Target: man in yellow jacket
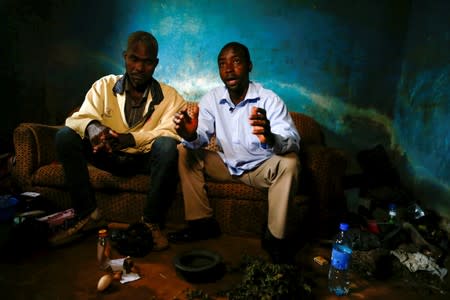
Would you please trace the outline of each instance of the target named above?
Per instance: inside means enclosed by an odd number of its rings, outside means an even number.
[[[175,130],[172,120],[175,113],[186,106],[186,102],[175,89],[154,79],[153,75],[158,63],[158,42],[152,34],[142,31],[136,31],[128,37],[127,49],[123,53],[126,71],[124,75],[108,75],[97,80],[89,90],[79,110],[66,119],[65,126],[56,134],[56,147],[59,161],[63,164],[66,181],[77,216],[76,221],[66,230],[60,232],[50,238],[50,244],[60,244],[70,240],[91,222],[100,219],[93,190],[90,183],[87,164],[91,163],[97,167],[117,175],[127,175],[139,173],[150,174],[149,192],[141,221],[152,231],[154,250],[165,250],[168,246],[168,241],[159,228],[164,225],[166,212],[174,195],[178,181],[177,164],[178,155],[177,144],[180,139]]]

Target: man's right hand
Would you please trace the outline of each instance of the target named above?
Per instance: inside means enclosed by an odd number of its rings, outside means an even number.
[[[196,139],[198,134],[196,132],[198,125],[199,106],[194,106],[191,116],[188,112],[186,108],[175,114],[175,115],[173,120],[175,124],[176,131],[181,137],[187,141],[192,141]]]

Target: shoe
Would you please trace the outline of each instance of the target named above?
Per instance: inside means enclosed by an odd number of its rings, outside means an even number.
[[[205,240],[219,237],[221,234],[220,226],[214,218],[207,218],[193,221],[189,221],[187,227],[178,231],[174,232],[168,234],[168,240],[173,243],[187,243],[201,240]]]
[[[97,230],[101,227],[106,226],[105,220],[103,218],[101,214],[99,209],[97,208],[89,215],[89,219],[86,225],[82,227],[81,231],[84,233],[90,232],[96,230]]]
[[[146,222],[142,216],[141,220],[148,228],[151,232],[153,240],[153,246],[152,250],[155,251],[161,251],[166,249],[169,247],[169,243],[167,239],[162,233],[158,224]]]
[[[91,214],[83,218],[78,220],[75,224],[66,229],[63,229],[58,231],[48,239],[49,245],[52,246],[57,246],[65,244],[70,242],[76,239],[81,237],[86,232],[99,227],[99,224],[101,220],[101,216],[99,210],[95,209]]]
[[[286,240],[282,239],[275,238],[270,232],[267,228],[261,240],[261,247],[266,251],[267,251],[271,259],[273,264],[287,264],[291,265],[295,264],[295,260],[293,252],[290,248]]]

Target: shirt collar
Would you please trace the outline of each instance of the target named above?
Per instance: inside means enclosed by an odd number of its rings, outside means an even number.
[[[260,98],[257,92],[257,90],[254,84],[250,81],[248,89],[245,97],[244,100],[239,103],[240,106],[244,106],[248,103],[254,103],[261,99]],[[232,106],[234,106],[229,95],[229,93],[225,86],[224,88],[224,92],[222,97],[219,101],[219,104],[227,104],[227,103]]]
[[[113,88],[113,90],[114,94],[118,94],[122,95],[125,91],[128,91],[129,87],[129,81],[128,76],[126,73],[121,77],[120,77],[118,81],[115,84]],[[150,89],[150,85],[148,85],[145,90],[143,95],[143,99],[147,99]]]

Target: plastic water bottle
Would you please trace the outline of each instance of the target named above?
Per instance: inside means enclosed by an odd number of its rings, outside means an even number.
[[[340,230],[334,243],[332,248],[331,261],[330,267],[328,275],[328,285],[330,292],[331,292],[338,296],[343,296],[349,293],[350,280],[349,282],[349,269],[352,253],[352,248],[347,236],[347,232],[349,225],[345,223],[340,223]]]

